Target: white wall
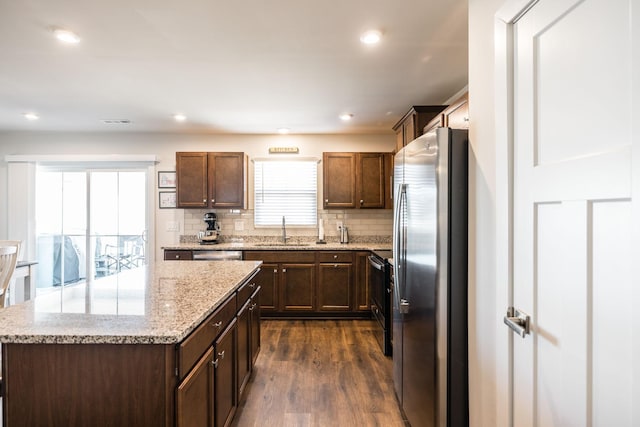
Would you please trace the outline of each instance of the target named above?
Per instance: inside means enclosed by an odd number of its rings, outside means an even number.
[[[505,0],[469,0],[469,52],[470,140],[472,149],[470,165],[470,235],[469,331],[470,371],[470,427],[496,427],[502,422],[496,411],[496,395],[502,391],[496,389],[496,315],[507,307],[496,307],[495,234],[495,193],[496,183],[495,168],[496,162],[494,120],[494,15]]]
[[[0,240],[11,234],[7,227],[8,219],[7,192],[7,166],[4,155],[11,154],[153,154],[157,156],[158,162],[156,170],[175,171],[175,151],[244,151],[251,158],[268,156],[268,148],[274,146],[297,146],[300,151],[298,156],[322,158],[322,151],[352,151],[391,152],[395,147],[395,136],[390,129],[390,134],[376,135],[221,135],[134,133],[64,133],[30,132],[0,133]],[[158,209],[156,201],[155,218],[155,235],[156,257],[160,257],[160,246],[179,243],[179,235],[185,233],[185,209]],[[166,231],[168,223],[176,223],[180,226],[176,232]],[[390,211],[386,213],[376,210],[372,215],[392,217]],[[192,215],[187,213],[187,220],[191,219]],[[193,230],[188,227],[188,232],[193,234]],[[389,223],[389,219],[380,219]],[[318,182],[322,182],[321,174]]]

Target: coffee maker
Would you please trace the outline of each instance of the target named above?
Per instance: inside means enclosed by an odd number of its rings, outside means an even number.
[[[200,244],[214,244],[218,243],[219,231],[220,227],[217,223],[217,216],[214,212],[205,213],[203,220],[207,225],[207,230],[198,232],[198,237]]]

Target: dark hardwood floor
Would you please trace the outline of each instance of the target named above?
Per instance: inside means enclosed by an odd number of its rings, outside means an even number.
[[[374,321],[364,320],[343,320],[335,321],[313,320],[292,321],[288,320],[262,320],[261,352],[256,362],[255,369],[232,425],[236,427],[261,426],[309,426],[318,427],[337,426],[360,427],[370,426],[403,427],[404,423],[394,394],[391,359],[383,355],[373,335]]]

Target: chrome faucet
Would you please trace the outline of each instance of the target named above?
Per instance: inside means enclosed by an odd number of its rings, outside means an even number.
[[[282,243],[285,244],[286,244],[287,237],[286,235],[286,231],[285,216],[283,216],[282,219]]]

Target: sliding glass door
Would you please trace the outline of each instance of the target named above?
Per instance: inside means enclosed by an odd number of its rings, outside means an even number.
[[[36,233],[38,269],[37,293],[78,283],[92,282],[96,279],[112,275],[124,270],[134,269],[146,264],[147,196],[147,170],[76,170],[39,168],[36,175]]]

